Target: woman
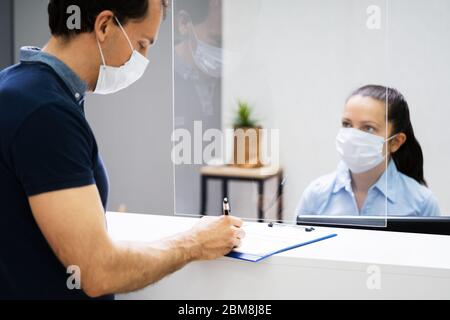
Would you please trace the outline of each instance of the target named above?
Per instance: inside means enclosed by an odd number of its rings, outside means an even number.
[[[369,85],[356,90],[347,101],[343,116],[342,127],[336,139],[337,150],[342,160],[335,173],[322,177],[311,183],[304,193],[297,209],[297,215],[347,215],[380,216],[386,215],[391,216],[435,216],[440,215],[438,204],[432,193],[427,187],[423,171],[423,155],[421,147],[414,134],[407,102],[401,93],[394,89],[381,86]],[[389,105],[386,111],[386,101]]]

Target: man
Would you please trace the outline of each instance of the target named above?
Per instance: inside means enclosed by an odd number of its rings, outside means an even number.
[[[221,101],[221,78],[222,72],[221,63],[217,59],[216,55],[222,58],[221,50],[222,20],[222,0],[185,0],[174,2],[173,8],[175,21],[174,26],[174,35],[175,39],[174,48],[174,84],[175,88],[174,105],[175,128],[189,131],[193,137],[195,124],[201,121],[203,131],[220,128],[222,124]],[[177,178],[175,182],[176,211],[192,214],[204,213],[207,208],[200,208],[198,200],[200,196],[200,171],[203,165],[199,164],[188,163],[175,166],[175,174]],[[203,142],[203,147],[207,146],[209,142]],[[213,65],[209,61],[214,61]]]
[[[228,253],[239,244],[244,235],[241,220],[231,217],[202,219],[191,231],[148,245],[137,246],[113,242],[108,235],[104,216],[108,193],[108,179],[94,136],[84,116],[84,95],[86,91],[102,94],[112,93],[125,88],[141,77],[148,63],[146,56],[156,40],[167,5],[166,0],[50,0],[48,7],[51,39],[42,51],[36,48],[22,48],[20,63],[0,73],[0,200],[2,204],[0,230],[0,298],[13,299],[113,299],[113,294],[137,290],[155,282],[193,261],[215,259]],[[76,266],[81,272],[81,290],[70,290],[67,285],[67,267]],[[67,27],[68,8],[74,5],[81,9],[81,27],[73,30]]]

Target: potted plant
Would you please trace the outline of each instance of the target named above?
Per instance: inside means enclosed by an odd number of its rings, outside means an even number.
[[[235,119],[233,127],[234,127],[234,144],[233,165],[238,167],[247,168],[258,168],[263,166],[260,156],[261,146],[261,138],[260,136],[262,128],[253,116],[254,110],[246,101],[239,101]]]

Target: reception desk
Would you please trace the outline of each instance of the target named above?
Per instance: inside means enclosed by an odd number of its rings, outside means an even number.
[[[252,263],[226,258],[208,262],[196,262],[155,284],[137,292],[117,296],[117,299],[157,299],[203,300],[228,299],[232,300],[287,299],[450,299],[450,237],[442,236],[345,229],[319,228],[328,230],[332,233],[338,233],[337,237],[279,254],[259,263]],[[112,238],[118,241],[151,242],[189,229],[199,220],[192,218],[116,213],[107,213],[108,230]]]

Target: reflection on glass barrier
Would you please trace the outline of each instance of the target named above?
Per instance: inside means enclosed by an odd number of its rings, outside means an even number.
[[[174,0],[174,126],[172,158],[175,165],[175,206],[177,215],[219,215],[225,196],[233,205],[233,214],[246,219],[261,221],[267,220],[292,223],[303,217],[357,217],[362,219],[346,219],[351,224],[385,227],[387,216],[438,216],[450,211],[450,203],[445,196],[445,161],[450,161],[450,134],[446,130],[445,117],[439,116],[441,102],[450,99],[448,91],[433,89],[433,73],[443,82],[437,86],[442,89],[450,84],[450,72],[446,58],[450,53],[450,18],[450,5],[443,0],[436,0],[436,6],[428,6],[421,1],[353,0],[332,1],[328,0]],[[412,37],[408,27],[426,44],[426,49]],[[432,19],[437,12],[442,19]],[[433,33],[434,40],[426,37]]]

